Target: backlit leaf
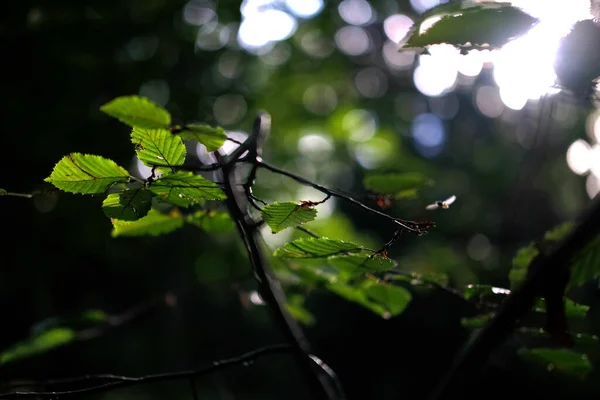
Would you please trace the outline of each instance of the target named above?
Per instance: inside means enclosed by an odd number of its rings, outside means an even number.
[[[566,222],[545,233],[544,239],[550,241],[559,241],[564,239],[574,228],[575,224],[571,222]]]
[[[208,232],[224,232],[233,230],[235,227],[234,223],[229,214],[223,212],[200,210],[188,218],[188,222],[195,225]]]
[[[167,167],[183,165],[186,155],[186,150],[185,146],[180,138],[171,134],[167,129],[145,129],[135,127],[131,134],[131,140],[136,146],[136,152],[139,159],[145,164],[149,166],[160,166]]]
[[[0,353],[0,365],[42,353],[70,342],[75,338],[75,334],[73,330],[62,327],[57,327],[42,332],[25,341],[19,342]]]
[[[410,292],[406,289],[402,287],[393,285],[386,283],[368,285],[365,289],[367,297],[381,305],[386,311],[385,317],[387,318],[401,314],[406,308],[410,302],[412,297]]]
[[[129,180],[129,175],[128,171],[116,164],[114,161],[95,155],[73,153],[62,158],[55,166],[51,174],[45,181],[66,192],[86,194],[102,193],[106,191],[108,187],[118,182],[125,182]]]
[[[342,255],[330,256],[327,260],[330,265],[337,269],[342,279],[346,279],[364,274],[365,272],[382,271],[388,270],[396,266],[398,264],[392,260],[384,258],[371,257],[372,253],[364,251],[359,254]]]
[[[204,124],[189,124],[181,128],[181,131],[175,134],[185,140],[197,141],[205,146],[208,152],[213,152],[221,147],[227,138],[224,128],[218,127],[214,127]]]
[[[102,205],[104,213],[107,217],[125,221],[133,221],[146,216],[151,207],[153,194],[144,188],[139,188],[135,189],[128,189],[122,192],[110,194],[104,201]]]
[[[533,349],[520,349],[519,354],[524,360],[538,364],[548,371],[557,371],[583,380],[593,368],[587,356],[565,348],[535,348]]]
[[[171,122],[171,116],[166,110],[146,98],[137,96],[124,96],[119,97],[100,107],[100,110],[109,115],[118,119],[122,122],[130,126],[148,129],[159,128],[167,128]]]
[[[192,204],[198,203],[204,200],[222,200],[226,198],[224,192],[214,183],[192,172],[179,171],[172,174],[166,175],[154,182],[149,186],[149,190],[158,195],[164,200],[175,205],[182,207],[186,207]]]
[[[426,185],[430,184],[430,180],[425,175],[418,173],[388,173],[384,174],[373,174],[366,176],[363,183],[366,188],[372,192],[383,194],[391,194],[398,198],[414,196],[416,190]]]
[[[275,257],[290,258],[324,258],[332,256],[359,252],[364,249],[355,243],[321,237],[322,238],[301,238],[288,243],[276,250],[274,254]]]
[[[288,297],[288,301],[286,304],[287,311],[297,320],[301,323],[305,325],[309,326],[314,324],[315,320],[314,316],[304,307],[304,303],[305,299],[304,296],[297,294],[293,294]]]
[[[513,260],[513,264],[512,268],[509,273],[509,279],[511,283],[511,288],[515,287],[526,278],[528,269],[528,267],[535,257],[539,254],[539,250],[532,244],[519,250]]]
[[[280,203],[276,202],[263,208],[261,212],[263,219],[269,226],[274,234],[279,232],[289,227],[294,227],[313,220],[316,219],[317,211],[314,207],[304,206],[294,202],[290,202]]]
[[[112,237],[127,236],[142,236],[147,235],[152,236],[156,236],[174,231],[184,225],[184,220],[181,214],[175,210],[168,214],[163,214],[154,209],[151,209],[146,216],[135,221],[128,221],[112,220],[113,226]]]

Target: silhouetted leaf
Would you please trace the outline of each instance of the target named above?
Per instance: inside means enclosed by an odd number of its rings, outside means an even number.
[[[322,238],[303,238],[292,241],[277,249],[274,254],[275,257],[290,258],[324,258],[332,256],[359,252],[364,249],[355,243],[321,237]]]
[[[393,194],[396,198],[409,197],[413,197],[416,190],[426,185],[430,184],[430,180],[425,175],[418,173],[388,173],[386,174],[370,174],[364,178],[364,186],[369,190],[376,193],[385,194]]]
[[[45,352],[70,342],[75,338],[75,334],[73,330],[62,327],[57,327],[42,332],[25,341],[19,342],[0,353],[0,365],[10,362],[28,357]]]
[[[133,221],[146,216],[151,207],[153,194],[144,188],[139,188],[135,189],[128,189],[122,192],[110,194],[104,201],[102,205],[104,213],[107,217],[125,221]]]
[[[461,46],[469,44],[477,46],[488,45],[492,48],[499,48],[513,39],[525,34],[539,21],[520,9],[506,4],[494,5],[490,3],[483,6],[476,6],[463,9],[443,16],[428,29],[420,34],[418,28],[413,30],[411,35],[405,38],[404,48],[421,48],[431,45],[445,43],[457,46]]]
[[[233,230],[235,227],[234,223],[229,214],[223,212],[200,210],[192,215],[187,221],[195,225],[208,232],[224,232]]]
[[[168,214],[163,214],[156,210],[151,209],[146,216],[135,221],[123,221],[112,219],[113,226],[112,237],[126,236],[156,236],[174,231],[184,225],[184,220],[181,214],[175,210]]]
[[[178,136],[185,140],[197,141],[205,146],[208,152],[212,152],[220,148],[227,138],[224,128],[218,127],[214,127],[204,124],[189,124],[181,128],[183,130],[177,133]]]
[[[261,211],[263,219],[271,229],[274,234],[279,232],[289,227],[294,227],[313,220],[316,218],[317,212],[315,208],[308,206],[304,206],[294,202],[290,202],[280,203],[276,202],[264,207]]]
[[[139,159],[145,164],[149,166],[160,166],[167,167],[183,165],[186,155],[186,150],[185,146],[179,137],[172,135],[167,129],[145,129],[135,127],[131,134],[131,140],[136,146],[136,152]]]
[[[100,110],[113,117],[130,126],[148,129],[159,128],[167,128],[171,122],[171,116],[166,110],[146,98],[137,96],[126,96],[119,97],[100,107]]]
[[[180,171],[168,175],[164,175],[149,186],[149,190],[158,195],[164,200],[175,205],[182,207],[186,207],[192,204],[198,203],[204,200],[222,200],[227,197],[222,190],[214,183],[199,175],[189,172]]]
[[[45,181],[50,183],[62,190],[68,192],[86,194],[102,193],[106,191],[109,186],[118,182],[125,182],[129,180],[129,175],[128,171],[117,165],[114,161],[95,155],[73,153],[62,158],[55,166],[51,174]]]
[[[524,360],[538,364],[548,371],[557,371],[583,380],[593,368],[587,356],[565,348],[535,348],[533,349],[520,349],[519,354]]]

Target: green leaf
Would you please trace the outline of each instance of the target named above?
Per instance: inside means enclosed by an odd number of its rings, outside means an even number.
[[[144,188],[138,188],[136,189],[128,189],[122,192],[110,194],[104,201],[102,205],[104,213],[107,217],[125,221],[133,221],[141,218],[147,215],[151,207],[153,194]]]
[[[324,258],[332,256],[359,252],[365,250],[355,243],[321,237],[322,238],[303,238],[292,241],[277,249],[274,254],[275,257],[290,258]]]
[[[367,286],[365,289],[367,297],[381,305],[385,308],[387,313],[383,315],[385,319],[387,318],[401,314],[406,308],[411,301],[412,297],[409,291],[402,287],[393,285],[387,283],[383,284],[381,283]]]
[[[189,124],[181,128],[181,131],[175,134],[185,140],[196,141],[204,145],[208,152],[212,152],[220,148],[227,138],[224,128],[218,127],[214,127],[204,124]]]
[[[600,234],[593,239],[573,258],[571,266],[571,276],[569,284],[569,287],[580,286],[593,279],[598,279],[600,276]]]
[[[366,188],[372,192],[382,194],[393,194],[396,198],[413,197],[417,189],[429,184],[431,181],[424,175],[420,173],[388,173],[386,174],[371,174],[365,177],[363,183]]]
[[[538,21],[537,19],[518,8],[505,4],[491,6],[491,4],[466,8],[461,11],[442,16],[435,24],[425,31],[420,33],[415,29],[405,39],[404,48],[422,48],[431,45],[445,43],[457,46],[462,46],[468,43],[475,46],[488,44],[491,49],[501,47],[511,40],[528,32]]]
[[[201,202],[203,200],[222,200],[227,197],[222,190],[214,183],[192,172],[179,171],[172,174],[166,175],[156,181],[149,186],[149,190],[158,195],[164,200],[177,206],[184,207]]]
[[[135,127],[131,134],[131,140],[136,146],[136,152],[139,159],[145,164],[149,166],[159,166],[170,167],[183,165],[186,155],[186,150],[185,146],[180,138],[173,135],[167,129],[144,129]]]
[[[388,316],[388,311],[382,305],[370,300],[365,292],[363,287],[357,286],[352,286],[342,283],[335,283],[333,284],[327,284],[327,289],[349,301],[359,304],[382,317]]]
[[[361,275],[366,272],[377,271],[384,271],[393,268],[398,264],[394,261],[389,259],[370,257],[372,253],[364,251],[359,254],[339,255],[329,257],[327,260],[330,265],[338,270],[339,274],[342,279],[347,279]]]
[[[317,212],[315,208],[308,206],[304,206],[298,203],[291,202],[280,203],[276,202],[263,208],[261,212],[264,221],[268,224],[271,229],[273,234],[277,233],[289,227],[294,227],[313,220],[316,218]]]
[[[297,320],[301,323],[307,326],[313,325],[315,321],[314,317],[304,306],[305,297],[298,294],[293,294],[288,297],[288,301],[286,305],[287,311],[291,314],[293,318]]]
[[[17,343],[0,353],[0,365],[42,353],[71,342],[75,337],[74,331],[70,329],[62,327],[56,327],[58,328],[53,328],[34,336],[28,340]]]
[[[201,210],[188,217],[187,222],[191,223],[208,232],[224,232],[233,230],[235,228],[234,223],[229,214],[221,212]]]
[[[114,161],[95,155],[73,153],[62,158],[55,166],[50,176],[44,180],[50,183],[62,190],[71,193],[92,194],[105,192],[110,186],[118,182],[125,182],[129,180],[129,175],[128,171],[116,164]]]
[[[559,241],[564,239],[574,228],[575,224],[571,222],[566,222],[545,233],[544,239],[548,241]]]
[[[549,371],[557,371],[583,380],[593,368],[588,358],[585,354],[581,354],[565,348],[536,348],[534,349],[521,349],[518,354],[525,360],[533,363],[540,364]]]
[[[513,260],[513,265],[511,270],[509,273],[509,279],[511,283],[511,288],[515,287],[525,279],[527,275],[528,267],[535,257],[538,257],[539,251],[532,243],[526,247],[519,250],[517,254]]]
[[[0,189],[0,195],[6,195],[8,192],[6,190],[2,189]]]
[[[168,214],[163,214],[152,208],[146,216],[135,221],[128,221],[112,220],[113,226],[112,237],[127,236],[142,236],[146,235],[153,236],[169,233],[183,226],[184,220],[181,214],[175,210]]]
[[[109,115],[116,118],[122,122],[130,126],[148,129],[159,128],[167,128],[171,123],[171,116],[167,111],[150,100],[146,98],[137,96],[125,96],[119,97],[100,107],[100,110]]]
[[[482,328],[494,317],[495,313],[488,313],[469,318],[461,318],[461,325],[466,328],[475,329]]]
[[[568,298],[564,298],[565,306],[565,316],[572,318],[585,318],[590,307],[586,305],[576,303]],[[546,305],[545,300],[540,298],[536,300],[536,302],[533,307],[535,311],[540,312],[546,312]]]

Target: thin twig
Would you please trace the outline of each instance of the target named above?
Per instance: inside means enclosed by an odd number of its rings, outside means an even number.
[[[296,226],[295,228],[298,230],[303,232],[311,236],[312,237],[316,238],[320,238],[320,235],[317,234],[302,226]]]
[[[597,235],[600,229],[600,196],[593,201],[590,209],[579,218],[579,222],[575,229],[561,242],[548,253],[540,253],[531,263],[528,268],[528,274],[524,282],[507,297],[501,305],[497,313],[483,329],[475,335],[458,356],[452,368],[433,393],[432,399],[442,398],[447,394],[451,394],[453,389],[465,386],[465,382],[469,374],[478,371],[486,362],[491,352],[507,338],[513,330],[517,321],[531,310],[539,291],[545,280],[560,273],[561,269],[567,268],[569,262],[576,254],[582,248]]]
[[[273,166],[261,160],[257,160],[258,167],[262,167],[274,173],[286,176],[304,185],[309,186],[327,195],[343,199],[369,212],[393,221],[404,229],[413,233],[422,234],[423,232],[420,227],[420,224],[412,221],[409,221],[394,217],[370,207],[350,196],[342,193],[337,190],[320,185],[306,179],[288,171]]]
[[[135,386],[155,382],[182,379],[187,379],[212,373],[233,366],[245,366],[249,365],[249,361],[253,361],[260,357],[267,355],[288,352],[291,350],[291,346],[284,344],[280,344],[263,347],[235,357],[215,361],[208,365],[192,370],[165,373],[148,375],[137,377],[133,377],[113,375],[89,375],[84,377],[42,382],[36,382],[34,386],[46,386],[47,382],[52,382],[49,384],[86,382],[92,379],[109,379],[113,381],[86,388],[63,391],[18,391],[0,394],[0,399],[6,399],[20,397],[51,396],[62,396],[88,394],[103,392],[114,389]]]

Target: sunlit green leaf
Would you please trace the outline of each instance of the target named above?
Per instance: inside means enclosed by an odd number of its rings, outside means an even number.
[[[160,166],[167,167],[183,165],[186,155],[186,150],[185,146],[180,138],[171,134],[167,129],[147,129],[135,127],[131,134],[131,140],[136,146],[136,152],[139,159],[145,164],[149,166]]]
[[[279,248],[275,252],[273,256],[287,258],[324,258],[332,256],[359,252],[365,249],[355,243],[321,237],[323,238],[303,238],[292,241]]]
[[[528,267],[535,257],[538,257],[539,251],[532,243],[530,245],[519,250],[513,260],[513,264],[512,268],[509,273],[509,277],[511,284],[511,288],[513,288],[525,279],[527,275]]]
[[[290,202],[280,203],[276,202],[264,207],[261,211],[263,219],[271,229],[274,234],[279,232],[289,227],[294,227],[313,220],[316,218],[317,212],[315,208],[308,206],[304,206],[294,202]]]
[[[208,232],[224,232],[233,230],[235,227],[234,223],[229,214],[223,212],[200,210],[189,217],[187,221],[188,222],[195,225]]]
[[[365,187],[372,192],[383,194],[391,194],[398,198],[409,197],[413,196],[417,189],[429,184],[431,181],[425,175],[418,173],[388,173],[384,174],[371,174],[365,177],[363,182]]]
[[[156,210],[151,209],[148,214],[144,217],[135,221],[128,221],[112,220],[113,226],[112,237],[127,236],[142,236],[146,235],[153,236],[169,233],[183,226],[184,224],[184,220],[181,214],[175,210],[168,214],[163,214]]]
[[[538,364],[549,371],[557,371],[583,380],[593,368],[587,356],[565,348],[535,348],[533,349],[520,349],[519,354],[524,360]]]
[[[204,124],[189,124],[181,128],[181,131],[176,134],[184,140],[196,141],[204,145],[208,152],[212,152],[220,148],[227,138],[224,128],[218,127],[214,127]]]
[[[143,217],[147,214],[151,207],[153,194],[144,188],[139,188],[135,189],[128,189],[122,192],[110,194],[104,201],[102,205],[105,215],[110,218],[113,218],[124,221],[133,221]]]
[[[353,286],[343,283],[327,284],[327,289],[349,301],[359,304],[382,317],[386,316],[388,312],[385,307],[369,299],[363,288],[359,286]]]
[[[461,325],[466,328],[473,329],[483,328],[490,320],[494,317],[495,313],[488,313],[469,318],[461,318]]]
[[[149,190],[158,195],[164,200],[175,205],[182,207],[186,207],[192,204],[198,203],[204,200],[222,200],[227,197],[222,190],[214,183],[201,176],[188,171],[179,171],[172,174],[166,175],[157,180],[149,186]]]
[[[367,297],[383,306],[387,313],[384,317],[396,316],[402,313],[406,308],[410,302],[412,297],[409,291],[402,287],[393,285],[388,283],[381,283],[367,286],[365,289]]]
[[[171,122],[171,116],[166,110],[146,98],[137,96],[124,96],[119,97],[100,107],[100,110],[109,115],[118,119],[122,122],[130,126],[148,129],[159,128],[167,128]]]
[[[396,261],[384,258],[371,257],[373,253],[364,251],[359,254],[340,255],[332,256],[327,259],[329,264],[337,269],[342,279],[346,279],[360,275],[366,272],[381,271],[389,270],[397,265]]]
[[[494,6],[486,5],[466,8],[460,11],[445,15],[431,27],[423,32],[419,32],[419,29],[414,29],[403,45],[407,48],[421,48],[431,45],[445,43],[460,46],[468,44],[479,46],[487,44],[492,48],[499,48],[511,40],[528,32],[538,21],[533,17],[520,9],[506,4]]]
[[[43,332],[25,341],[19,342],[0,353],[0,365],[42,353],[70,342],[75,338],[75,333],[70,329],[62,327],[56,327]]]
[[[116,164],[114,161],[95,155],[73,153],[62,158],[55,166],[51,174],[45,181],[50,183],[62,190],[68,192],[86,194],[102,193],[106,191],[108,187],[118,182],[125,182],[129,180],[129,175],[128,171]]]

